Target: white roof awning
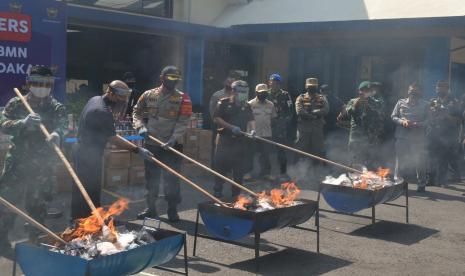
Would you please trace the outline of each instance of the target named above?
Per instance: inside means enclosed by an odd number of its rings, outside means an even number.
[[[465,0],[356,0],[254,0],[247,4],[232,5],[227,7],[217,18],[211,25],[221,27],[229,27],[237,25],[256,24],[268,24],[312,22],[330,22],[364,20],[397,19],[447,17],[465,16]]]

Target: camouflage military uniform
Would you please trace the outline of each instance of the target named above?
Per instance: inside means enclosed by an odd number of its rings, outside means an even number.
[[[456,152],[458,149],[458,143],[460,126],[461,114],[459,102],[455,98],[447,97],[445,99],[437,98],[431,100],[430,105],[430,120],[426,131],[430,156],[430,165],[429,180],[437,185],[445,185],[447,180],[447,171],[450,158],[456,157]]]
[[[273,103],[276,109],[277,116],[272,122],[272,136],[274,141],[283,144],[289,144],[288,135],[288,129],[292,120],[294,112],[292,105],[293,105],[292,100],[288,92],[281,89],[275,90],[277,91],[270,90],[269,98]],[[285,150],[279,147],[277,147],[277,153],[278,161],[280,165],[280,170],[281,174],[285,174],[287,170],[287,158]]]
[[[359,98],[351,99],[348,103],[345,110],[346,115],[350,120],[349,149],[352,160],[352,164],[359,164],[367,166],[373,169],[378,166],[376,153],[378,149],[380,136],[382,132],[384,119],[383,114],[383,104],[378,100],[370,96],[365,103],[357,106],[356,103]]]
[[[2,114],[0,121],[0,126],[3,133],[12,136],[12,145],[6,156],[5,163],[0,181],[0,195],[17,206],[25,196],[25,207],[27,212],[39,222],[43,222],[46,215],[46,204],[51,200],[53,185],[52,174],[52,170],[57,161],[57,158],[53,151],[48,145],[43,134],[38,127],[33,130],[26,129],[23,123],[19,121],[25,118],[29,114],[18,97],[14,97],[8,102]],[[62,138],[67,128],[67,118],[64,106],[51,97],[47,98],[37,103],[29,99],[32,109],[41,116],[43,123],[50,132],[56,131]],[[0,237],[3,237],[8,230],[14,224],[15,215],[7,211],[0,210]]]
[[[307,93],[303,93],[297,98],[295,104],[298,121],[297,126],[297,131],[298,129],[296,144],[297,148],[301,150],[321,157],[324,153],[324,123],[325,125],[324,117],[329,111],[329,105],[325,96],[318,94],[311,95]]]
[[[182,152],[182,144],[179,143],[185,132],[192,112],[192,104],[188,95],[177,90],[173,93],[164,93],[161,86],[144,92],[134,107],[133,118],[134,126],[137,130],[144,125],[147,129],[149,134],[165,143],[172,137],[178,141],[174,148]],[[161,172],[161,168],[157,166],[152,162],[145,161],[145,170],[146,174],[148,195],[147,196],[147,207],[151,210],[155,210],[155,204],[159,191],[159,180]],[[164,149],[154,142],[147,138],[146,144],[146,148],[152,152],[156,158],[163,162],[177,171],[181,170],[181,161],[180,157],[170,151]],[[178,179],[170,173],[164,172],[163,179],[165,198],[169,205],[174,206],[181,202],[180,187]]]

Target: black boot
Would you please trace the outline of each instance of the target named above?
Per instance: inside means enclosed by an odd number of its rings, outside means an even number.
[[[175,223],[179,221],[179,216],[177,212],[177,203],[168,202],[168,208],[167,212],[168,218],[169,221]]]
[[[137,215],[137,218],[140,219],[150,218],[157,219],[159,218],[158,214],[155,208],[147,208],[145,209]]]

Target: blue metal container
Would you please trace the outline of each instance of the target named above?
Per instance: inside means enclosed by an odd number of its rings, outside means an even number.
[[[394,185],[385,187],[377,190],[370,190],[354,188],[345,186],[341,186],[326,184],[321,184],[320,190],[326,202],[334,209],[339,212],[351,214],[364,209],[370,208],[376,205],[388,202],[396,199],[404,194],[406,188],[403,179],[398,179]]]
[[[262,233],[271,229],[278,229],[303,223],[311,218],[319,205],[316,201],[304,200],[298,200],[304,203],[298,205],[261,212],[256,212],[224,207],[209,202],[199,204],[199,209],[200,215],[208,232],[217,238],[231,241],[240,239],[252,233]]]
[[[183,246],[185,237],[183,233],[160,229],[151,232],[157,241],[153,243],[141,246],[137,248],[119,253],[88,260],[51,251],[47,248],[38,246],[28,243],[21,243],[16,245],[16,262],[18,262],[23,272],[27,276],[111,276],[128,275],[135,274],[149,267],[157,266],[166,263],[175,257]]]

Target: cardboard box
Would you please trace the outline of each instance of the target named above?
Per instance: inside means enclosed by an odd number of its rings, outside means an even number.
[[[194,159],[198,159],[198,148],[196,147],[183,147],[183,153],[188,156]]]
[[[203,130],[203,129],[199,131],[197,135],[198,135],[198,143],[199,147],[211,147],[212,145],[212,134],[211,130]]]
[[[138,154],[134,153],[131,152],[130,155],[131,163],[130,161],[130,166],[133,167],[137,167],[144,166],[144,159],[139,156]]]
[[[131,156],[129,151],[123,150],[111,150],[106,152],[105,157],[105,164],[106,168],[124,168],[128,169],[131,165]]]
[[[56,182],[56,188],[57,192],[69,192],[72,190],[72,186],[75,185],[73,180],[70,174],[62,162],[57,162],[57,163],[54,167],[52,172]],[[70,165],[74,168],[73,164]]]
[[[126,169],[120,168],[107,168],[105,172],[105,187],[112,187],[116,186],[127,185],[128,184],[129,176],[129,169],[125,168]]]
[[[187,130],[184,136],[184,144],[183,142],[184,148],[197,148],[198,146],[199,137],[198,133],[202,130],[198,129],[187,129]]]
[[[136,167],[131,167],[129,170],[129,185],[137,185],[144,184],[146,183],[145,172],[145,167],[143,166],[140,166]]]

